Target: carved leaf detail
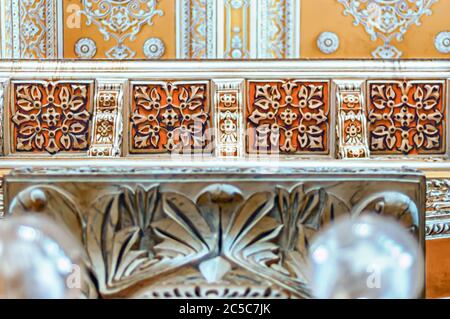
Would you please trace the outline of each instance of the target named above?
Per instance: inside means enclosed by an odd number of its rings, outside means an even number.
[[[147,189],[140,186],[133,188],[127,186],[122,188],[116,194],[106,194],[95,201],[90,214],[87,250],[93,264],[99,285],[100,292],[104,295],[113,294],[119,290],[128,287],[200,257],[207,253],[207,245],[203,242],[201,233],[209,229],[197,211],[190,211],[196,207],[187,197],[174,193],[161,193],[158,186],[154,186]]]

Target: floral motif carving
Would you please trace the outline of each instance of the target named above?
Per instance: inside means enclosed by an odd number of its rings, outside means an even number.
[[[208,90],[209,86],[208,82],[154,82],[156,83],[132,84],[132,105],[130,119],[131,124],[130,137],[132,153],[190,153],[211,152],[210,121],[209,96]]]
[[[445,135],[446,129],[445,124],[446,120],[444,86],[444,81],[429,82],[409,81],[375,81],[369,83],[368,112],[371,151],[375,154],[389,154],[393,153],[414,154],[422,154],[426,153],[441,154],[445,152]]]
[[[394,40],[401,41],[408,30],[413,25],[420,25],[421,16],[432,15],[431,6],[439,0],[423,0],[419,1],[411,0],[338,0],[345,7],[344,14],[353,16],[355,25],[363,25],[366,31],[374,42],[379,38],[383,40],[384,45],[380,46],[372,53],[373,57],[387,59],[396,58],[400,58],[403,53],[390,43]]]
[[[92,83],[82,82],[52,82],[40,81],[38,82],[13,82],[12,90],[13,95],[11,120],[13,124],[12,130],[13,134],[13,152],[46,152],[53,154],[63,151],[87,151],[89,138],[89,124],[91,116],[91,100]]]
[[[271,82],[252,81],[248,82],[249,98],[247,116],[247,129],[248,139],[247,150],[251,153],[272,153],[301,154],[311,153],[318,154],[326,154],[328,150],[329,117],[328,82],[312,82],[292,81],[291,80]]]
[[[140,0],[124,0],[120,1],[106,0],[82,0],[83,7],[82,12],[87,18],[87,25],[95,23],[106,40],[113,39],[118,43],[106,52],[106,57],[111,58],[120,59],[133,58],[136,53],[124,43],[128,40],[132,42],[145,24],[152,25],[154,16],[162,16],[163,12],[157,8],[157,0],[151,0],[146,1]]]

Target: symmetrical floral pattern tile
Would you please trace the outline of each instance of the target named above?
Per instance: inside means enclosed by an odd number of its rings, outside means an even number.
[[[446,115],[445,106],[445,85],[443,81],[371,81],[368,85],[368,115],[370,138],[370,147],[373,154],[439,154],[445,152],[446,134],[445,119]]]
[[[92,104],[91,100],[92,82],[51,82],[47,81],[23,82],[17,81],[12,84],[13,99],[11,116],[12,126],[12,152],[45,152],[53,154],[63,151],[67,152],[82,151],[88,150],[89,132]]]
[[[248,101],[246,118],[247,122],[247,152],[252,153],[258,153],[307,154],[326,154],[329,150],[329,111],[328,90],[329,86],[328,82],[305,82],[293,80],[279,81],[248,81]]]
[[[211,144],[211,120],[209,98],[209,83],[205,82],[159,82],[132,84],[132,101],[130,117],[130,153],[189,153],[210,152]]]

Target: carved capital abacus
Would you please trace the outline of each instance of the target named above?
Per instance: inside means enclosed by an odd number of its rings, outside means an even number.
[[[425,190],[425,179],[419,172],[407,170],[335,169],[306,169],[286,167],[277,170],[258,168],[210,168],[171,167],[133,168],[26,169],[14,171],[5,178],[5,206],[9,214],[39,213],[48,215],[67,226],[86,249],[86,264],[95,280],[83,278],[84,285],[95,290],[88,295],[98,295],[104,298],[128,297],[139,298],[199,298],[203,297],[224,298],[311,298],[307,275],[308,249],[311,240],[322,228],[337,218],[377,213],[396,219],[409,229],[423,249],[425,228],[424,221],[425,204],[421,195]]]

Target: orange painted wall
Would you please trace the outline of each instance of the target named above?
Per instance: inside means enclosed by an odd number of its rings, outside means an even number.
[[[379,46],[383,44],[382,40],[372,41],[362,25],[355,26],[353,23],[354,18],[343,14],[344,6],[336,0],[301,0],[301,56],[304,58],[334,58],[338,59],[357,58],[372,58],[371,53]],[[450,31],[450,21],[449,17],[450,9],[450,1],[446,0],[440,0],[431,7],[433,14],[430,16],[423,16],[421,19],[422,24],[419,26],[413,25],[406,34],[402,42],[394,41],[392,44],[396,46],[399,50],[403,52],[402,58],[448,58],[449,55],[439,53],[435,48],[434,43],[434,38],[439,32],[446,31]],[[318,36],[325,31],[330,31],[335,33],[339,36],[340,42],[339,50],[335,53],[330,55],[323,54],[317,47],[316,42]]]

